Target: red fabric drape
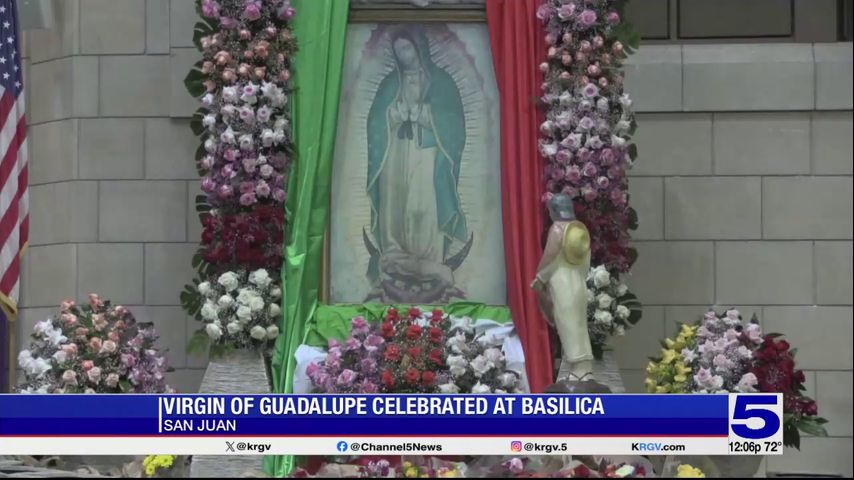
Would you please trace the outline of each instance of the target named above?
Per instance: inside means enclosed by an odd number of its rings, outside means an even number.
[[[528,377],[532,392],[539,393],[553,380],[552,361],[548,326],[539,309],[535,294],[530,287],[542,252],[541,238],[544,224],[544,214],[540,199],[543,193],[543,161],[538,151],[538,132],[542,117],[536,103],[543,77],[537,67],[545,58],[544,29],[534,13],[542,0],[490,0],[486,2],[488,26],[501,106],[501,179],[503,227],[508,299],[509,306],[524,349]]]

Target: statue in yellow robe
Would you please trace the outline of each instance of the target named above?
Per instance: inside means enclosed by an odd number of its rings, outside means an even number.
[[[567,195],[559,194],[552,197],[548,205],[553,224],[549,230],[547,243],[532,286],[536,292],[543,312],[550,324],[556,328],[562,347],[562,358],[570,363],[570,373],[578,379],[591,374],[593,355],[587,327],[587,290],[586,281],[590,266],[590,236],[586,227],[581,221],[576,220],[571,198]]]

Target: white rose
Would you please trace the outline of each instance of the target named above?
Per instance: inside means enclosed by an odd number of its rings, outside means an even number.
[[[226,291],[231,291],[235,290],[238,286],[238,279],[236,274],[232,272],[228,272],[221,274],[217,281],[220,285],[226,288]]]
[[[280,306],[276,303],[271,303],[269,307],[269,316],[274,317],[276,317],[280,315],[281,311]]]
[[[626,145],[627,141],[625,138],[620,137],[616,135],[612,135],[611,140],[612,146],[618,147],[622,147]]]
[[[213,323],[211,323],[206,325],[206,332],[211,339],[215,341],[219,339],[222,335],[222,331],[220,327]]]
[[[611,313],[603,310],[597,310],[594,315],[594,320],[599,323],[606,325],[610,325],[613,320]]]
[[[624,320],[628,319],[631,313],[629,309],[623,305],[619,305],[616,309],[616,314],[617,318]]]
[[[267,332],[265,328],[257,325],[250,329],[250,336],[254,339],[258,340],[262,340],[266,338]]]
[[[273,128],[276,130],[285,130],[288,124],[287,120],[283,117],[277,117],[277,118],[274,123]]]
[[[202,122],[204,126],[210,129],[211,129],[215,126],[217,122],[216,115],[212,114],[208,114],[203,117],[203,118]]]
[[[281,144],[287,141],[287,137],[284,131],[282,130],[276,130],[274,136],[274,143],[277,144]]]
[[[265,302],[263,300],[260,296],[255,296],[250,299],[248,306],[252,312],[257,312],[263,310],[265,306]]]
[[[625,334],[625,329],[622,325],[618,325],[615,330],[615,334],[618,336],[624,336]]]
[[[617,287],[616,292],[618,297],[622,297],[628,293],[628,286],[624,283],[620,283]]]
[[[456,384],[452,383],[448,383],[439,385],[439,389],[441,393],[446,394],[456,394],[460,392],[460,388]]]
[[[262,94],[268,98],[272,98],[279,90],[277,86],[273,83],[269,82],[264,82],[261,87]]]
[[[605,293],[601,293],[597,298],[598,305],[600,309],[609,309],[614,299],[609,295]]]
[[[247,151],[252,149],[254,145],[252,135],[248,134],[245,134],[240,137],[239,142],[241,150]]]
[[[623,132],[627,132],[631,127],[631,125],[629,121],[623,120],[621,120],[617,123],[616,127],[617,131],[622,133]]]
[[[208,296],[211,292],[211,287],[209,282],[205,281],[205,282],[200,283],[197,288],[200,294],[204,296]]]
[[[24,350],[19,353],[18,358],[18,363],[21,368],[27,369],[33,359],[30,350]]]
[[[491,388],[487,385],[482,384],[478,382],[472,388],[471,392],[474,394],[483,394],[492,393],[492,392]]]
[[[269,284],[271,280],[268,272],[264,269],[259,269],[250,273],[249,278],[250,283],[257,285],[260,287],[265,287]]]
[[[240,306],[237,310],[236,315],[240,320],[244,321],[248,321],[251,317],[251,311],[249,307],[245,306]]]
[[[589,304],[594,302],[595,300],[595,293],[592,289],[588,289],[586,299],[587,297],[587,303]]]
[[[210,137],[205,140],[204,145],[206,152],[211,153],[213,153],[217,151],[218,145],[215,139],[211,137]]]
[[[222,91],[222,97],[225,102],[234,103],[238,98],[238,94],[237,87],[231,86],[229,87],[224,87]]]
[[[271,297],[275,299],[280,298],[281,294],[281,290],[279,287],[275,287],[271,289],[269,293]]]
[[[62,350],[58,350],[57,352],[53,354],[53,358],[57,363],[61,364],[65,362],[67,358],[67,356],[66,352]]]
[[[468,361],[461,355],[450,355],[446,360],[451,374],[455,377],[464,375],[467,371]]]
[[[494,365],[483,355],[479,355],[471,361],[471,367],[474,372],[476,377],[480,377],[492,369]]]
[[[506,372],[498,376],[498,379],[501,385],[505,387],[510,388],[515,386],[517,382],[517,377],[514,373]]]
[[[277,326],[273,325],[269,326],[268,326],[266,330],[267,334],[267,339],[273,340],[274,339],[279,335],[279,330]]]
[[[218,305],[221,307],[226,308],[230,306],[234,303],[234,298],[227,294],[221,296],[218,300]]]
[[[208,93],[203,96],[201,100],[203,104],[207,107],[213,106],[215,99],[213,95],[214,94]]]
[[[609,110],[609,103],[607,99],[605,98],[599,98],[597,101],[597,109],[601,111],[606,112]]]
[[[270,118],[271,110],[266,106],[262,106],[262,107],[258,109],[256,116],[259,122],[266,123]]]
[[[592,273],[594,284],[597,288],[602,288],[610,284],[610,274],[604,266],[597,266]]]
[[[218,318],[218,309],[216,305],[212,301],[208,300],[203,306],[201,310],[201,315],[204,319],[209,320],[214,320]]]
[[[221,112],[223,116],[226,120],[231,118],[235,116],[236,115],[238,110],[237,109],[234,105],[227,104],[222,107]]]
[[[272,103],[275,107],[279,107],[283,106],[287,103],[288,99],[287,95],[280,91],[272,98]]]
[[[626,108],[630,108],[631,107],[633,102],[632,101],[627,93],[625,93],[620,96],[619,101],[622,106]]]
[[[483,352],[483,356],[492,363],[496,365],[500,362],[504,360],[504,356],[501,350],[497,348],[488,348]]]
[[[275,139],[275,135],[272,129],[264,129],[261,134],[261,142],[264,147],[271,147]]]
[[[235,132],[229,126],[220,136],[220,140],[224,143],[230,144],[234,144],[236,140]]]
[[[237,302],[242,305],[248,305],[251,299],[256,296],[255,292],[248,288],[242,288],[239,292],[237,298]]]
[[[227,330],[230,335],[234,335],[239,332],[242,328],[240,324],[236,322],[231,322],[227,324]]]

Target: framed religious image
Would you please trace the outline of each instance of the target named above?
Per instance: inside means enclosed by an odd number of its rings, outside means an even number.
[[[441,21],[434,11],[431,21],[361,21],[349,25],[334,159],[327,264],[328,301],[332,303],[361,303],[365,302],[435,304],[463,300],[505,305],[505,279],[501,216],[499,106],[486,23]]]

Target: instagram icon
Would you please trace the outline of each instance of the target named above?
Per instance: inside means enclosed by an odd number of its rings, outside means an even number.
[[[521,452],[522,450],[522,442],[520,441],[512,441],[511,444],[511,451],[514,452]]]

